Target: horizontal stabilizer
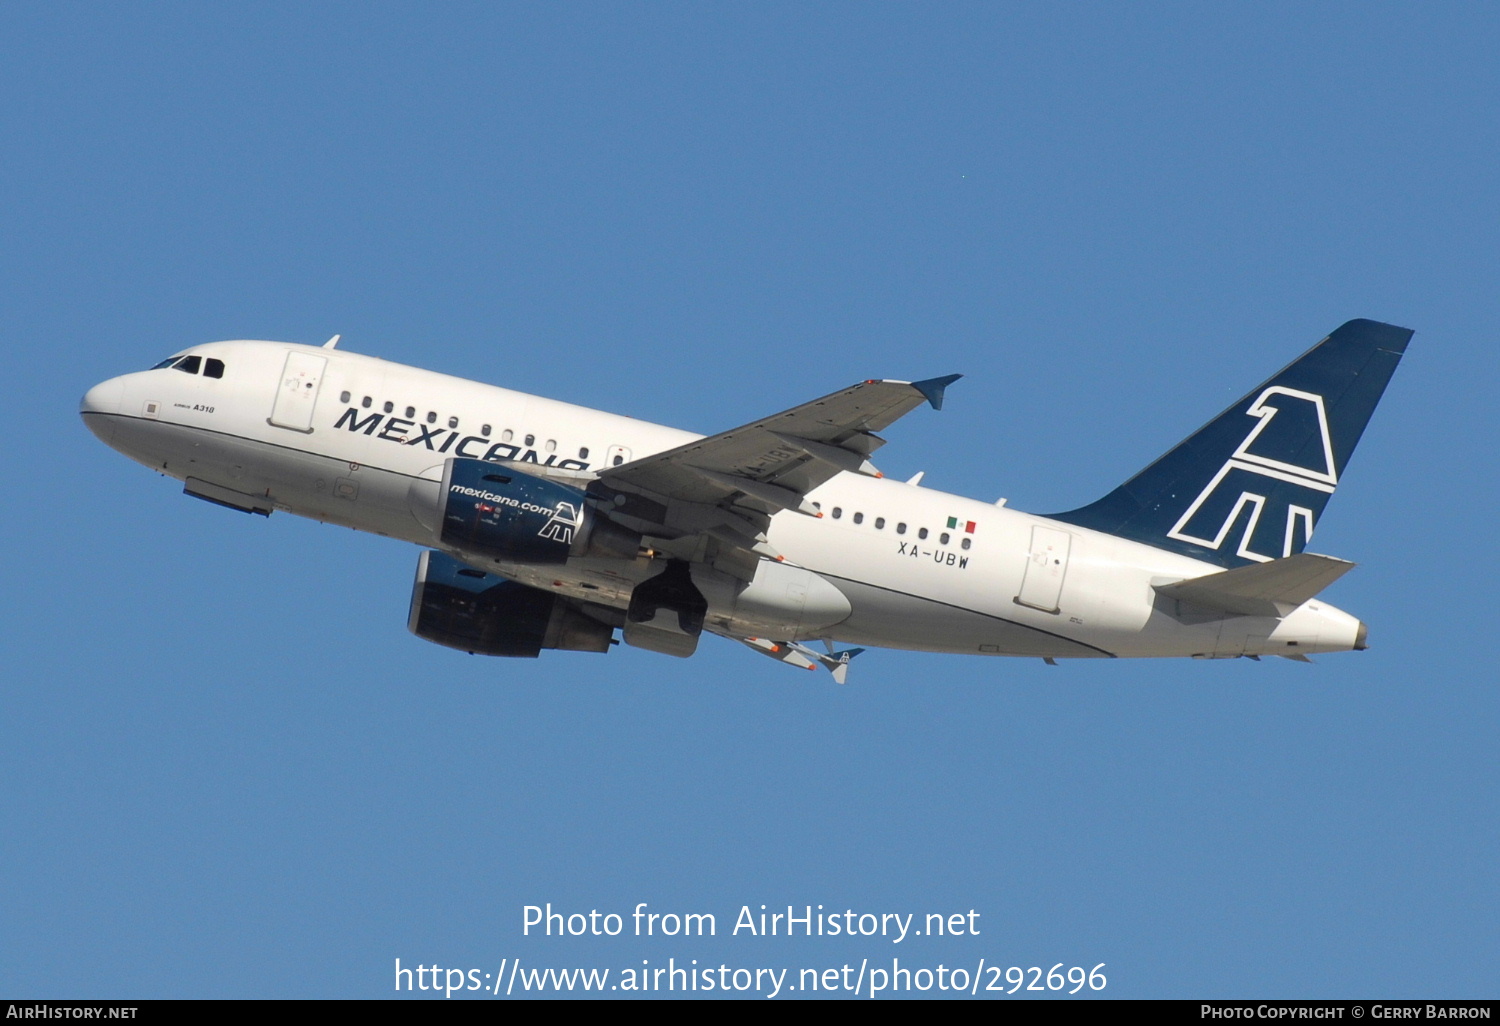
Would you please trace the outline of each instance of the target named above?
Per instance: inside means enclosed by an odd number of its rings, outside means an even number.
[[[808,670],[816,670],[816,663],[788,643],[780,643],[757,637],[736,639],[755,651],[773,658],[787,665]]]
[[[831,672],[836,682],[843,685],[847,682],[848,667],[852,658],[863,652],[863,647],[824,654],[797,642],[779,642],[757,637],[743,637],[735,639],[753,650],[776,659],[784,664],[813,671],[820,664]]]
[[[1282,617],[1316,595],[1356,565],[1352,562],[1309,553],[1308,552],[1173,583],[1154,586],[1157,593],[1166,597],[1239,615]]]
[[[863,652],[863,647],[839,651],[829,651],[826,655],[801,644],[791,642],[791,647],[825,667],[831,672],[836,682],[841,685],[846,684],[849,664],[852,659]]]

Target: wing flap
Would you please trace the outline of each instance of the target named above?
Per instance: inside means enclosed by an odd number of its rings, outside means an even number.
[[[805,500],[799,491],[779,485],[696,466],[686,468],[732,493],[739,493],[766,506],[773,511],[788,509],[813,517],[820,517],[821,513]]]

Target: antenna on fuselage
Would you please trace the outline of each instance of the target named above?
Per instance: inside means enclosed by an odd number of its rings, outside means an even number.
[[[329,349],[334,349],[341,338],[341,334],[336,334],[323,344],[322,348]]]

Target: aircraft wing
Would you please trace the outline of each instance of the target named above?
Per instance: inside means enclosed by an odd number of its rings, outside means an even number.
[[[804,496],[837,474],[847,471],[881,477],[867,458],[885,442],[875,433],[926,402],[941,410],[944,389],[961,375],[951,375],[915,382],[869,380],[758,421],[600,472],[598,483],[623,495],[613,518],[662,528],[654,533],[666,548],[685,559],[713,558],[703,550],[705,543],[756,554],[779,558],[766,543],[764,532],[772,515],[787,508],[813,517],[821,515]],[[628,501],[630,496],[642,497],[646,503]]]

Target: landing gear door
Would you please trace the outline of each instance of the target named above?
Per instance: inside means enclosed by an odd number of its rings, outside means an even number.
[[[269,424],[311,434],[313,413],[327,361],[324,357],[292,350],[288,355],[278,388]]]
[[[1033,529],[1029,557],[1016,603],[1054,614],[1060,612],[1059,598],[1067,569],[1071,535],[1067,532],[1036,525]]]

